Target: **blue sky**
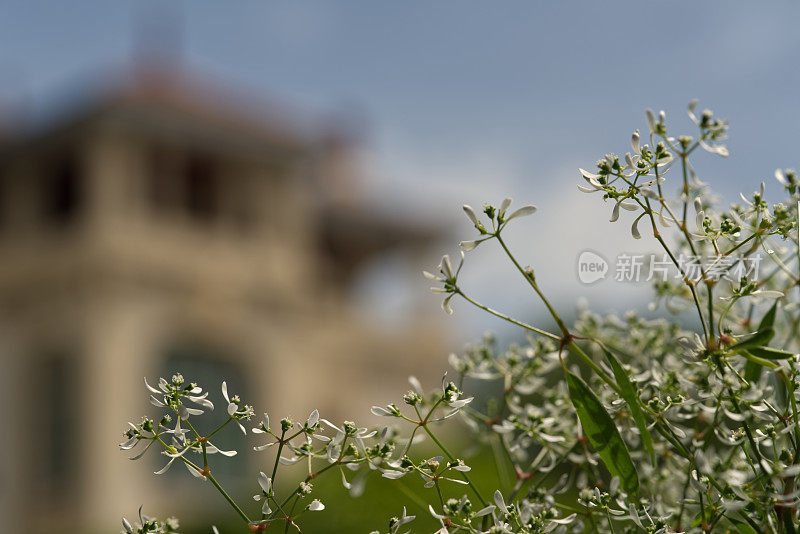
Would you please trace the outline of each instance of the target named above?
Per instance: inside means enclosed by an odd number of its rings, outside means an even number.
[[[698,160],[698,173],[731,200],[741,188],[750,192],[777,167],[800,167],[797,145],[800,134],[800,4],[793,2],[750,3],[725,1],[615,2],[355,2],[190,1],[163,3],[148,1],[58,1],[6,0],[0,4],[0,100],[26,99],[36,108],[44,107],[64,86],[101,69],[131,61],[145,28],[160,19],[162,47],[176,46],[183,61],[199,71],[258,92],[272,94],[316,113],[352,113],[366,124],[362,153],[368,190],[376,203],[413,215],[438,218],[471,236],[458,205],[500,200],[506,195],[539,205],[539,214],[522,224],[512,237],[525,261],[541,267],[542,276],[568,303],[585,292],[593,302],[606,299],[613,286],[582,288],[569,273],[578,252],[589,247],[611,256],[618,250],[638,250],[644,245],[631,243],[625,223],[606,223],[610,206],[576,191],[577,166],[589,166],[605,152],[625,150],[631,130],[644,127],[644,108],[665,109],[673,125],[690,130],[683,109],[692,97],[731,120],[730,157],[726,160],[707,157]],[[523,312],[531,308],[516,297],[521,286],[509,285],[493,255],[477,251],[471,276],[482,292]],[[394,268],[416,292],[426,288],[405,265]],[[641,293],[629,290],[619,302],[636,301]],[[375,276],[375,286],[384,283],[385,277]]]

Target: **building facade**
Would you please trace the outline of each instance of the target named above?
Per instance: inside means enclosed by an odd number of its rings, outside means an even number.
[[[385,399],[387,385],[402,393],[404,376],[443,361],[443,338],[422,318],[395,329],[373,325],[352,303],[347,290],[359,268],[380,254],[401,249],[413,254],[427,247],[434,234],[380,218],[358,202],[347,142],[333,132],[294,131],[285,118],[272,120],[170,76],[147,76],[86,104],[28,135],[4,138],[0,144],[0,395],[3,430],[0,434],[0,516],[4,531],[30,533],[61,531],[88,532],[117,528],[120,514],[132,515],[140,502],[158,514],[188,505],[169,496],[185,483],[176,476],[159,479],[152,474],[159,459],[128,462],[116,446],[127,421],[152,412],[141,377],[170,376],[175,370],[200,383],[219,400],[219,380],[224,377],[256,410],[302,418],[315,406],[328,418],[369,417],[367,407]]]

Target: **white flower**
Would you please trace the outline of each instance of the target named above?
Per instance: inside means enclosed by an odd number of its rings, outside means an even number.
[[[311,429],[315,427],[318,423],[320,418],[319,417],[319,413],[317,409],[314,409],[308,417],[306,422],[305,427]]]
[[[183,429],[180,423],[182,419],[180,417],[176,419],[176,425],[174,429],[168,432],[172,433],[176,440],[181,443],[185,443],[185,435],[189,432],[188,429]]]
[[[702,208],[702,202],[700,198],[696,197],[693,202],[694,208],[696,212],[696,221],[697,230],[701,235],[705,234],[704,226],[705,216],[704,210]]]
[[[699,100],[695,98],[691,100],[687,106],[687,113],[689,117],[693,122],[699,126],[702,122],[694,115],[694,110]]]
[[[778,299],[783,297],[786,295],[782,292],[777,290],[767,290],[759,289],[753,292],[749,295],[770,299]]]
[[[528,205],[520,208],[511,213],[507,219],[505,218],[506,222],[518,217],[528,216],[536,212],[538,207],[532,205]]]
[[[237,451],[233,450],[227,451],[219,449],[208,441],[206,448],[207,454],[220,454],[227,457],[232,457],[237,455]]]
[[[229,416],[233,416],[233,414],[237,411],[238,407],[236,403],[232,402],[231,401],[228,394],[228,390],[226,381],[223,381],[221,387],[222,394],[224,398],[227,403],[227,412]]]
[[[694,356],[695,356],[704,352],[706,348],[705,344],[698,334],[694,333],[692,337],[688,337],[684,336],[677,339],[677,343],[685,350],[689,352]]]
[[[651,109],[647,108],[645,112],[646,118],[651,134],[655,133],[657,124],[654,113]]]
[[[638,205],[633,203],[627,202],[621,200],[621,201],[616,202],[612,211],[612,215],[608,222],[615,222],[618,220],[620,212],[620,207],[628,211],[634,211],[638,209]]]
[[[631,227],[631,233],[633,238],[636,239],[641,239],[641,235],[638,228],[639,221],[643,218],[645,214],[644,213],[635,219]]]
[[[493,505],[489,505],[476,512],[475,517],[482,517],[489,514],[493,513],[496,508],[497,507]]]
[[[456,293],[457,289],[456,283],[458,275],[463,265],[465,253],[461,252],[461,260],[457,269],[454,272],[450,259],[448,255],[444,255],[438,267],[439,275],[433,274],[427,271],[423,271],[423,275],[427,278],[434,281],[442,283],[443,287],[430,287],[431,291],[437,293],[442,293],[447,294],[442,304],[443,310],[450,314],[454,313],[450,305],[450,301]]]
[[[238,396],[229,397],[227,385],[226,381],[223,381],[221,387],[222,395],[227,403],[227,412],[229,417],[233,418],[244,435],[248,434],[244,426],[241,422],[241,419],[249,419],[254,413],[252,407],[246,406],[240,409],[238,402],[239,402]]]
[[[382,477],[390,479],[397,479],[401,478],[407,474],[407,471],[402,471],[385,469],[380,471],[382,472]]]
[[[512,202],[512,198],[505,198],[502,202],[498,210],[497,217],[499,221],[505,220],[505,214],[508,208]]]
[[[466,204],[461,207],[467,216],[473,224],[478,230],[484,231],[485,229],[482,224],[477,217],[472,207]]]
[[[577,515],[578,514],[574,513],[566,517],[557,519],[551,519],[550,522],[553,523],[560,525],[565,525],[569,524],[573,522],[577,516]]]
[[[379,406],[372,406],[370,411],[373,415],[380,416],[394,416],[396,415],[392,412],[386,409]]]
[[[465,251],[469,252],[475,248],[481,243],[487,240],[492,238],[492,236],[488,236],[479,240],[461,241],[458,245]]]
[[[709,133],[713,139],[722,140],[726,138],[725,132],[728,128],[728,124],[726,120],[712,120],[712,112],[707,109],[703,110],[700,119],[695,115],[694,110],[699,100],[693,99],[687,107],[687,113],[690,118],[695,124]],[[725,157],[729,156],[729,151],[724,145],[717,143],[710,143],[700,138],[699,145],[706,151]]]
[[[451,469],[461,472],[467,472],[471,470],[471,467],[465,464],[464,464],[463,460],[458,459],[454,464],[450,466],[450,470]]]
[[[208,391],[200,396],[187,395],[187,398],[193,402],[213,411],[215,405],[211,401],[206,398],[208,395]]]
[[[356,428],[352,422],[345,422],[340,428],[326,419],[320,419],[321,422],[327,425],[331,428],[337,431],[336,435],[330,442],[330,446],[333,447],[338,445],[343,442],[346,436],[350,436],[359,446],[361,450],[364,450],[364,445],[363,440],[372,437],[377,434],[376,430],[370,431],[365,427]]]
[[[425,394],[421,383],[417,377],[413,375],[409,375],[408,380],[409,384],[411,385],[413,389],[419,396],[424,398]]]
[[[705,150],[710,153],[716,154],[723,157],[727,157],[729,154],[728,148],[721,144],[711,144],[704,141],[700,139],[699,143],[701,147]]]
[[[758,192],[754,192],[754,197],[757,197],[757,199],[763,201],[765,194],[765,183],[762,181]],[[740,194],[741,198],[747,205],[758,209],[758,206],[755,206],[754,202],[752,202],[745,197],[741,192]]]
[[[784,187],[793,191],[797,188],[798,184],[798,179],[797,175],[794,170],[788,169],[784,171],[780,169],[776,169],[774,175],[777,181]]]
[[[252,433],[258,434],[265,433],[270,430],[269,422],[269,415],[264,412],[263,417],[262,427],[256,427],[252,429]]]
[[[455,408],[461,408],[474,400],[474,397],[469,397],[467,398],[461,399],[453,401],[447,403],[450,407]]]
[[[631,137],[631,146],[633,153],[637,155],[641,153],[640,142],[640,135],[638,129],[634,131]]]
[[[581,185],[577,185],[579,190],[585,193],[593,193],[599,191],[604,191],[604,186],[599,180],[603,178],[601,175],[595,174],[585,170],[586,169],[578,168],[581,175],[589,184],[591,188],[586,187]]]
[[[639,154],[632,155],[629,151],[625,156],[625,165],[623,168],[625,176],[631,176],[637,173],[639,169],[638,164],[640,156]]]
[[[392,532],[398,532],[399,528],[408,523],[414,520],[417,516],[408,516],[407,513],[406,507],[404,507],[400,518],[397,518],[395,522],[393,527]]]
[[[199,409],[186,407],[185,405],[179,403],[178,408],[178,412],[181,419],[186,420],[192,415],[201,415],[205,412]]]
[[[166,455],[171,458],[168,461],[166,465],[159,470],[154,472],[154,474],[159,475],[166,473],[169,469],[176,458],[180,457],[190,449],[187,446],[181,453],[177,454],[173,454],[166,452],[162,453]]]
[[[505,513],[507,509],[504,499],[500,490],[496,490],[493,496],[493,500],[497,508],[501,513]]]
[[[306,507],[310,511],[320,511],[325,509],[325,508],[324,504],[320,501],[321,500],[315,499]]]
[[[264,497],[264,501],[262,507],[262,514],[267,515],[271,513],[272,511],[270,507],[268,498],[271,494],[272,486],[272,480],[264,472],[260,472],[257,478],[258,483],[261,488],[262,492],[253,496],[254,501],[259,501]]]
[[[257,480],[262,490],[265,494],[269,494],[271,490],[272,484],[272,480],[264,472],[260,472]]]

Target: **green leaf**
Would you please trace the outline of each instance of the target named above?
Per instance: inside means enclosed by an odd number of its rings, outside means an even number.
[[[748,362],[774,370],[778,368],[779,364],[775,363],[771,360],[758,357],[746,350],[742,350],[738,352],[749,361]]]
[[[775,334],[774,327],[774,322],[776,317],[777,305],[777,300],[764,316],[760,322],[757,331],[746,338],[730,346],[731,350],[736,351],[744,349],[748,350],[755,346],[762,346],[766,345],[771,341]]]
[[[776,300],[772,307],[768,311],[764,316],[760,323],[757,331],[764,331],[769,329],[773,329],[776,315],[778,301]]]
[[[728,517],[728,519],[734,526],[740,534],[757,534],[757,531],[751,526],[745,522],[735,519]]]
[[[623,398],[627,403],[640,434],[643,445],[649,454],[652,462],[655,462],[655,453],[652,438],[648,430],[645,417],[639,402],[637,391],[628,374],[613,354],[604,347],[602,347],[603,352],[609,362]]]
[[[742,340],[730,346],[730,350],[735,351],[744,350],[748,350],[752,347],[765,345],[771,340],[774,335],[774,329],[770,327],[764,329],[760,329],[753,334]]]
[[[705,517],[702,510],[696,514],[692,521],[690,525],[693,529],[699,526],[704,523],[705,519]]]
[[[793,352],[764,346],[757,347],[751,347],[746,351],[754,356],[769,360],[778,360],[791,358],[794,354]]]
[[[619,477],[621,485],[629,494],[634,495],[638,494],[639,484],[638,475],[626,445],[622,439],[616,426],[600,401],[583,380],[569,371],[565,370],[571,401],[575,407],[584,432],[590,443],[600,456],[609,472],[614,476]]]
[[[745,364],[744,376],[746,380],[750,383],[755,383],[759,381],[763,367],[755,361],[748,359]]]
[[[734,344],[730,349],[737,350],[748,349],[748,346],[764,345],[770,341],[774,335],[774,323],[776,316],[778,300],[773,305],[762,318],[756,332],[751,338]],[[757,382],[760,378],[763,366],[749,358],[745,365],[745,378],[748,382],[753,383]],[[750,354],[755,355],[751,350]],[[766,359],[774,359],[768,357]],[[745,354],[746,358],[749,355]]]

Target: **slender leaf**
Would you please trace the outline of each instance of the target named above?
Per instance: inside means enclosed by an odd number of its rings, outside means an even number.
[[[735,344],[731,348],[739,346],[740,349],[746,349],[748,345],[753,345],[752,341],[754,337],[758,337],[757,341],[764,340],[763,343],[757,343],[760,345],[764,345],[770,341],[774,334],[774,323],[776,316],[778,300],[773,305],[762,318],[759,324],[756,334],[745,342],[745,346],[741,346],[742,342]],[[748,359],[745,365],[745,379],[749,382],[753,383],[759,381],[762,370],[762,366],[758,362]]]
[[[734,526],[740,534],[757,534],[757,531],[751,526],[743,521],[738,520],[730,517],[728,519]]]
[[[774,323],[776,316],[777,307],[778,301],[776,300],[772,307],[768,311],[764,316],[760,322],[758,329],[759,332],[774,328]]]
[[[763,317],[759,324],[758,329],[752,334],[730,346],[730,349],[734,351],[743,350],[748,350],[753,347],[758,346],[763,346],[768,344],[775,335],[774,324],[777,308],[777,300]]]
[[[752,347],[765,345],[771,340],[774,335],[774,329],[770,327],[764,329],[760,329],[753,334],[742,340],[730,346],[731,351],[748,350]]]
[[[699,527],[701,525],[708,522],[709,517],[708,516],[710,512],[707,508],[702,510],[699,510],[693,519],[690,526],[693,528]]]
[[[757,347],[751,347],[746,351],[754,356],[769,360],[778,360],[791,358],[794,354],[793,352],[764,346]]]
[[[773,362],[768,359],[757,357],[748,351],[744,350],[740,350],[739,354],[745,357],[748,361],[761,366],[774,370],[778,368],[779,364]]]
[[[763,367],[756,362],[752,360],[748,359],[745,364],[744,377],[749,383],[755,383],[759,381]]]
[[[623,398],[627,403],[640,434],[642,440],[642,444],[650,455],[651,461],[655,462],[655,453],[652,438],[647,427],[645,416],[640,405],[637,390],[635,386],[631,381],[629,376],[617,359],[610,351],[603,347],[602,349],[612,369],[617,384],[620,388],[620,392]]]
[[[569,371],[565,370],[571,400],[575,408],[586,436],[592,446],[600,456],[609,472],[614,476],[619,477],[621,485],[630,495],[638,494],[639,484],[638,474],[626,445],[622,439],[616,426],[600,401],[583,380]]]

